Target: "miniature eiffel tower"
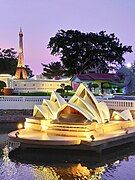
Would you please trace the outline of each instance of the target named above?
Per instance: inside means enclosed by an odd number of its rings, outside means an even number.
[[[19,52],[18,63],[15,75],[15,79],[27,79],[28,78],[26,69],[24,63],[23,47],[23,33],[21,28],[20,27],[19,38]]]

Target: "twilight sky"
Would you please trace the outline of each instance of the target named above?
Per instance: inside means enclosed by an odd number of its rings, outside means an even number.
[[[135,0],[0,0],[0,40],[0,48],[7,48],[14,47],[17,52],[18,48],[18,35],[19,27],[21,26],[23,30],[24,34],[24,48],[25,64],[28,64],[35,74],[39,74],[42,73],[42,67],[41,63],[49,63],[58,59],[50,54],[50,50],[46,48],[50,38],[56,34],[59,29],[75,29],[79,30],[83,32],[98,32],[104,30],[109,34],[113,32],[120,40],[124,44],[133,46],[133,51],[135,51]],[[135,60],[135,52],[125,56],[127,62],[131,62]]]

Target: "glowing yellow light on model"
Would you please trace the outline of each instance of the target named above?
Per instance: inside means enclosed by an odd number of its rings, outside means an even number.
[[[23,128],[23,124],[20,123],[17,125],[18,129],[22,129]]]
[[[48,128],[48,126],[44,125],[42,125],[42,131],[46,131]]]
[[[120,116],[119,115],[115,115],[114,118],[114,120],[120,120]]]

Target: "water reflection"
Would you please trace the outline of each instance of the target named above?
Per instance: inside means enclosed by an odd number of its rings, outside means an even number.
[[[105,168],[104,167],[100,167],[92,169],[88,169],[88,168],[80,164],[73,164],[62,166],[51,166],[53,167],[47,166],[39,166],[35,165],[27,164],[16,163],[9,160],[10,161],[3,161],[1,165],[0,172],[0,179],[5,180],[19,180],[23,179],[27,180],[70,180],[74,179],[78,180],[83,179],[81,180],[94,179],[101,179],[101,176],[105,170]]]
[[[34,156],[30,157],[30,153],[25,151],[21,151],[15,152],[15,154],[9,158],[7,150],[4,150],[2,155],[0,159],[0,180],[75,180],[102,180],[100,179],[107,180],[115,180],[113,179],[122,180],[134,180],[135,170],[135,150],[131,152],[128,147],[128,151],[125,149],[121,155],[122,150],[119,149],[113,153],[106,154],[105,156],[99,157],[98,161],[91,161],[90,154],[85,153],[85,155],[82,154],[82,158],[79,153],[77,157],[76,155],[76,160],[71,161],[67,161],[67,155],[65,154],[65,160],[61,153],[55,153],[55,157],[61,158],[59,162],[54,160],[58,160],[53,156],[51,159],[51,152],[38,152],[40,153],[30,151]],[[68,152],[70,155],[70,160],[74,156],[74,152]],[[22,158],[18,159],[17,154],[22,157]],[[37,162],[35,157],[39,157]],[[55,151],[53,151],[52,153],[53,155]],[[42,162],[40,158],[42,156]]]
[[[42,178],[40,177],[45,177],[47,179],[60,179],[67,180],[74,179],[78,180],[80,179],[84,180],[91,179],[101,179],[101,176],[105,170],[105,168],[104,167],[100,167],[92,169],[89,169],[85,166],[79,163],[80,164],[71,164],[66,166],[50,167],[37,166],[35,169],[35,174],[37,179]]]
[[[3,150],[3,154],[2,158],[0,162],[0,179],[7,180],[12,180],[10,179],[16,180],[20,179],[37,180],[67,180],[74,179],[78,180],[80,179],[84,180],[91,179],[101,179],[101,176],[105,170],[105,167],[98,167],[91,169],[85,166],[80,163],[76,164],[70,164],[66,163],[62,165],[56,164],[50,166],[46,165],[47,166],[42,165],[28,164],[16,162],[13,162],[10,160],[8,155],[9,151],[8,147],[6,146]]]

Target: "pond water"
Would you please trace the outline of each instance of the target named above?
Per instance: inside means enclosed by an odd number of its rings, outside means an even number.
[[[84,151],[80,152],[59,150],[22,150],[18,149],[12,152],[10,156],[3,154],[2,149],[0,152],[0,180],[88,180],[101,180],[99,179],[108,180],[135,180],[135,144],[131,144],[127,146],[122,146],[109,152],[104,152],[103,156]]]

